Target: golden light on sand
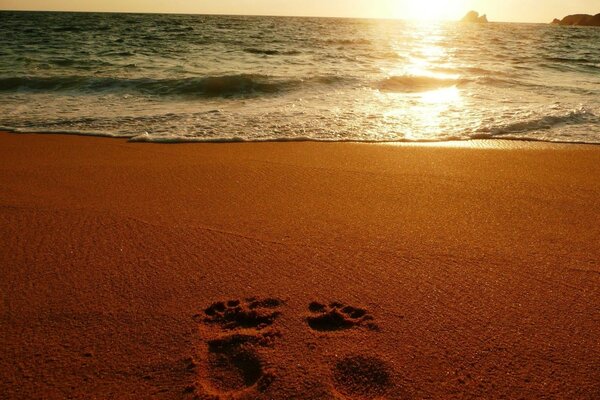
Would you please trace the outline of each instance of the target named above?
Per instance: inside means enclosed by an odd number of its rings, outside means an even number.
[[[417,20],[426,20],[430,21],[435,20],[455,20],[466,7],[466,0],[413,0],[404,2],[396,1],[395,12],[397,18]]]

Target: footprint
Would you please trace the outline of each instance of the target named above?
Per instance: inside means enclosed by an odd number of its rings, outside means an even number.
[[[277,310],[282,304],[282,301],[274,298],[261,299],[249,298],[244,301],[236,300],[223,301],[214,303],[204,311],[205,315],[202,321],[208,324],[216,324],[220,325],[222,329],[230,330],[240,328],[254,328],[259,330],[271,325],[280,314]],[[194,316],[198,321],[200,315]]]
[[[240,334],[208,341],[207,372],[206,383],[210,384],[210,392],[222,394],[229,394],[255,387],[259,391],[265,391],[274,376],[266,370],[256,349],[255,345],[270,346],[270,340],[262,336],[246,335]]]
[[[378,326],[372,322],[373,318],[365,309],[350,306],[337,302],[332,302],[327,306],[317,302],[311,302],[308,307],[311,314],[306,319],[309,326],[313,329],[319,331],[335,331],[348,329],[359,326],[365,326],[372,330],[379,330]]]
[[[392,388],[391,368],[384,361],[372,356],[353,355],[343,358],[336,363],[333,369],[333,377],[335,388],[343,395],[353,398],[365,398],[369,399],[377,397],[384,396],[389,393]]]
[[[280,300],[271,298],[263,299],[250,298],[245,300],[232,300],[213,303],[200,314],[194,316],[195,320],[201,323],[199,327],[202,338],[206,344],[201,353],[198,370],[199,384],[196,389],[196,397],[200,399],[225,399],[243,397],[253,398],[259,393],[267,390],[275,376],[266,366],[261,355],[264,349],[272,347],[281,333],[271,327],[280,314],[278,309],[284,303]]]

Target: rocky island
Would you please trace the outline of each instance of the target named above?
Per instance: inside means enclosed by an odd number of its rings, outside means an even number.
[[[478,12],[474,11],[469,11],[461,20],[461,22],[483,23],[484,23],[488,22],[487,18],[485,14],[481,16],[480,16]]]
[[[600,13],[595,15],[583,14],[577,14],[566,16],[562,20],[556,19],[552,20],[552,24],[566,26],[600,26]]]

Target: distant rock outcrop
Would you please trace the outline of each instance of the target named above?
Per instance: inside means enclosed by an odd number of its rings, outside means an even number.
[[[552,24],[567,26],[600,26],[600,13],[595,15],[581,14],[576,14],[567,16],[561,20],[555,19],[553,20]]]
[[[470,11],[462,18],[462,22],[483,23],[487,23],[488,21],[486,15],[479,16],[479,13],[475,11]]]

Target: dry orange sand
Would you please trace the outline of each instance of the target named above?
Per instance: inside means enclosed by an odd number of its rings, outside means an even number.
[[[473,144],[460,147],[306,143],[152,145],[99,138],[50,135],[0,134],[0,397],[4,399],[359,399],[537,398],[600,399],[600,146],[525,144],[495,148]]]

